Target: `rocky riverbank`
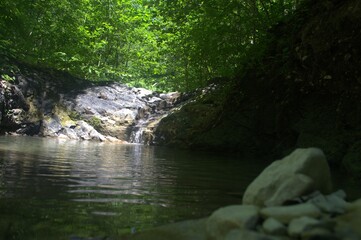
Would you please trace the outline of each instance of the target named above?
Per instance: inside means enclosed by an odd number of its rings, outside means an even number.
[[[346,194],[343,190],[333,191],[329,168],[325,156],[321,150],[314,148],[297,149],[289,155],[282,159],[274,162],[263,171],[248,187],[243,197],[243,204],[223,207],[215,211],[208,217],[203,219],[181,222],[126,236],[122,239],[164,239],[224,240],[236,240],[240,239],[255,240],[279,240],[296,239],[309,240],[313,239],[354,240],[361,239],[361,199],[351,202],[347,202]]]
[[[45,137],[55,137],[67,139],[104,141],[115,142],[132,142],[150,144],[153,140],[153,129],[162,117],[167,115],[169,111],[188,99],[187,95],[175,92],[162,94],[141,88],[132,88],[120,83],[112,82],[92,83],[72,76],[63,72],[46,69],[41,69],[12,61],[6,63],[1,74],[0,89],[0,130],[2,134],[14,134],[37,135]]]

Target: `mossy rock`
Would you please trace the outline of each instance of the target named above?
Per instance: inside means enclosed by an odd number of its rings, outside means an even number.
[[[167,145],[176,145],[179,147],[188,147],[192,145],[197,137],[201,134],[209,130],[217,120],[220,113],[220,108],[216,106],[209,104],[195,103],[191,103],[186,105],[179,110],[171,114],[165,118],[161,120],[159,124],[155,133],[157,138],[156,142]]]
[[[58,104],[54,105],[53,114],[57,115],[59,117],[61,125],[63,126],[70,125],[75,125],[75,121],[70,117],[71,113],[64,107]]]
[[[101,129],[102,122],[101,119],[100,119],[97,117],[94,116],[92,117],[88,120],[85,121],[92,126],[97,130]]]

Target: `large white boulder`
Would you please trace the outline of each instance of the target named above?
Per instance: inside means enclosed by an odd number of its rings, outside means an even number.
[[[289,155],[282,159],[274,162],[266,168],[263,171],[247,188],[243,197],[243,204],[263,206],[276,206],[281,205],[288,200],[290,200],[300,196],[308,194],[316,190],[318,190],[324,193],[330,193],[332,190],[332,186],[330,170],[324,154],[321,149],[313,148],[308,148],[306,149],[297,149]]]

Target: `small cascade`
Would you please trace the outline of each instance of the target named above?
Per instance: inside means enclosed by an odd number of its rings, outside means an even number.
[[[130,137],[130,141],[131,143],[135,143],[144,144],[144,140],[143,135],[145,131],[146,127],[147,126],[140,126],[138,123],[138,125],[134,127],[131,133]]]
[[[141,108],[138,108],[138,111],[136,119],[138,119],[135,124],[132,128],[128,141],[131,143],[143,144],[150,145],[153,140],[153,132],[155,128],[158,123],[163,117],[167,116],[170,111],[176,104],[177,99],[179,98],[180,94],[176,92],[172,93],[155,95],[154,93],[150,94],[147,92],[148,95],[144,95],[139,94],[139,98],[145,103],[145,107]]]
[[[143,141],[143,135],[144,129],[140,127],[138,128],[136,129],[138,130],[133,131],[131,137],[131,142],[134,143],[141,143],[142,145]]]
[[[160,113],[153,113],[150,117],[143,119],[139,120],[139,122],[133,127],[130,135],[129,142],[132,143],[142,144],[149,145],[152,143],[153,139],[153,132],[155,127],[160,120],[168,114],[169,113],[158,114]]]

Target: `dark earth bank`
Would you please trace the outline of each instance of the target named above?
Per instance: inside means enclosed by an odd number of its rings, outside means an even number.
[[[270,30],[263,57],[249,62],[247,69],[242,75],[209,94],[198,97],[197,101],[187,104],[180,110],[163,119],[155,132],[157,136],[162,136],[158,143],[174,146],[184,146],[196,149],[221,150],[250,155],[272,156],[276,158],[283,156],[295,148],[314,147],[321,148],[325,153],[329,162],[335,167],[339,167],[353,174],[359,180],[361,176],[361,77],[360,72],[361,58],[361,4],[358,0],[307,1],[297,10],[296,14],[280,23]]]

